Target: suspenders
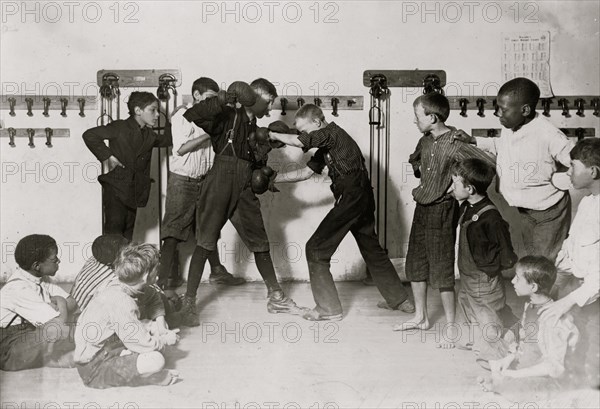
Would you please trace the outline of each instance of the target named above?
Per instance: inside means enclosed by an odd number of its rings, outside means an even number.
[[[468,221],[464,224],[475,222],[481,217],[481,215],[489,210],[492,210],[497,209],[495,206],[490,204],[485,206],[479,210],[476,214],[471,217],[471,220]],[[466,213],[466,209],[460,217],[458,224],[461,225],[464,217],[465,212]]]

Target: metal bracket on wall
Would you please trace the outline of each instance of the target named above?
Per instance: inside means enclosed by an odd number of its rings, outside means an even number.
[[[363,74],[363,85],[367,87],[371,87],[371,77],[378,75],[384,75],[387,79],[387,87],[408,87],[423,88],[424,80],[433,74],[439,78],[441,87],[446,86],[446,72],[443,70],[426,70],[416,69],[414,70],[366,70]]]
[[[178,69],[141,69],[139,70],[99,70],[97,73],[97,82],[98,86],[103,86],[103,79],[105,74],[113,74],[117,76],[118,80],[118,86],[122,88],[133,87],[147,87],[156,88],[162,76],[169,75],[176,79],[178,81],[173,85],[180,86],[181,84],[181,71]]]

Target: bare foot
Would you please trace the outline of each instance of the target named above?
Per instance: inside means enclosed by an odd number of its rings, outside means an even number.
[[[393,331],[404,331],[416,329],[419,330],[429,330],[430,326],[428,319],[424,318],[420,319],[416,317],[412,317],[414,318],[410,320],[393,326]]]

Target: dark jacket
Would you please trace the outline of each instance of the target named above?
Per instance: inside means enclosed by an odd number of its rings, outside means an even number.
[[[83,137],[85,144],[101,163],[112,155],[116,157],[124,166],[124,168],[118,167],[109,172],[98,177],[99,182],[105,187],[112,188],[117,197],[126,205],[132,208],[143,207],[147,204],[150,190],[150,167],[153,147],[167,147],[172,145],[170,126],[166,126],[164,134],[160,136],[148,127],[141,128],[133,116],[125,120],[116,120],[104,126],[95,127],[84,132]],[[109,145],[105,144],[104,140],[109,140]]]

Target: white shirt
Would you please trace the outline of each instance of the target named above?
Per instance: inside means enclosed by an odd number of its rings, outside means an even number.
[[[559,270],[570,273],[583,280],[583,284],[569,295],[580,307],[593,302],[599,297],[600,285],[600,195],[588,195],[581,200],[575,217],[569,231],[569,236],[565,240],[557,257],[556,265]]]
[[[199,178],[206,174],[212,165],[213,159],[213,152],[210,138],[205,141],[197,150],[181,155],[177,152],[185,143],[206,134],[203,130],[192,122],[188,122],[183,116],[186,110],[181,107],[171,118],[173,147],[172,154],[169,158],[169,167],[170,171],[180,175],[195,178]],[[193,105],[188,104],[187,109]]]
[[[6,328],[17,314],[35,326],[40,326],[60,315],[51,305],[51,296],[60,296],[66,299],[70,295],[57,285],[47,282],[38,277],[36,277],[21,269],[17,269],[11,276],[4,287],[0,291],[0,326]],[[23,323],[23,320],[17,317],[10,325],[17,325]]]
[[[565,134],[548,121],[537,113],[535,118],[516,131],[504,128],[499,138],[492,138],[476,137],[477,144],[480,148],[497,156],[497,163],[496,167],[499,178],[499,190],[510,206],[535,210],[546,210],[561,200],[565,193],[551,183],[552,175],[557,171],[557,161],[570,168],[570,151],[575,144],[567,138]]]

